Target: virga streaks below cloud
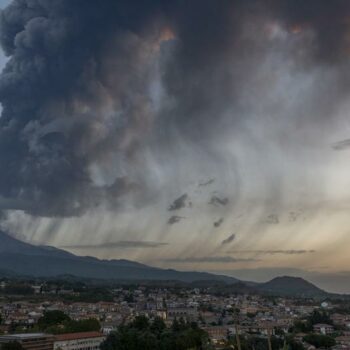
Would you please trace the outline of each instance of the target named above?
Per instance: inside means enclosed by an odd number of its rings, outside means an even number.
[[[107,242],[100,244],[95,245],[87,244],[65,246],[61,248],[86,249],[93,249],[98,248],[96,249],[105,248],[109,249],[112,248],[122,248],[120,249],[127,248],[159,248],[168,245],[168,243],[164,242],[141,241],[120,241],[116,242]]]
[[[172,258],[166,259],[164,260],[168,262],[181,263],[225,263],[225,264],[241,262],[250,262],[257,261],[256,259],[252,259],[236,258],[229,256],[200,256],[202,257],[198,257],[176,258]]]
[[[266,255],[273,255],[277,254],[290,255],[298,255],[314,253],[317,251],[313,250],[308,250],[300,249],[298,250],[233,250],[230,252],[239,254],[240,253],[250,253]]]

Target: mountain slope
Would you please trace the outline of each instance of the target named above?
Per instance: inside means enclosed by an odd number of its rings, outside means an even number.
[[[278,295],[295,296],[322,296],[327,294],[326,292],[307,281],[303,279],[298,277],[293,277],[283,276],[281,277],[277,277],[271,280],[256,287],[259,290],[269,293]]]
[[[155,268],[139,263],[126,260],[102,260],[92,257],[86,257],[78,256],[57,248],[45,246],[37,246],[20,241],[5,233],[0,231],[0,270],[12,272],[19,275],[25,275],[39,277],[51,277],[68,274],[86,278],[91,278],[121,280],[175,280],[189,282],[204,280],[212,280],[223,281],[229,283],[234,283],[238,281],[237,279],[230,277],[201,272],[185,272],[168,269]]]

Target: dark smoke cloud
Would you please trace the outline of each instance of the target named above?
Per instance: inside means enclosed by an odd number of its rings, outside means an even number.
[[[337,0],[330,2],[326,0],[311,0],[307,1],[299,0],[284,0],[280,1],[273,1],[273,7],[274,15],[284,21],[291,30],[299,31],[304,28],[313,30],[315,36],[314,41],[314,54],[316,58],[324,62],[329,62],[343,60],[347,52],[349,24],[350,3],[345,0]]]
[[[183,195],[173,201],[173,203],[169,206],[168,210],[171,211],[179,210],[185,207],[188,199],[188,194],[183,194]]]
[[[178,216],[171,216],[168,221],[168,224],[171,225],[172,225],[179,222],[183,219],[184,219],[184,217]]]
[[[332,144],[332,148],[336,151],[340,151],[342,150],[349,149],[350,147],[350,139],[346,139],[346,140],[339,141],[335,143]]]
[[[0,187],[1,209],[19,209],[38,216],[75,216],[102,205],[112,208],[122,206],[132,198],[132,205],[141,205],[153,196],[142,151],[153,147],[164,151],[176,149],[176,144],[171,142],[181,134],[181,139],[197,143],[205,153],[215,134],[222,133],[228,128],[243,123],[249,112],[249,105],[240,98],[249,72],[260,64],[262,58],[275,43],[263,30],[248,35],[247,23],[257,23],[257,28],[265,29],[275,22],[292,32],[309,31],[310,35],[295,51],[297,69],[302,71],[316,63],[330,65],[336,62],[345,68],[348,60],[348,47],[350,2],[346,0],[274,0],[267,2],[239,0],[147,1],[81,0],[15,0],[1,13],[0,30],[0,42],[9,59],[0,79],[0,101],[3,107],[0,123]],[[318,100],[322,118],[331,114],[340,98],[349,92],[349,70],[344,70],[338,77],[333,92],[320,90],[326,98],[313,97]],[[161,71],[160,78],[168,102],[159,108],[150,88],[157,67]],[[182,196],[170,206],[169,210],[182,209],[187,198]],[[226,205],[229,199],[213,196],[210,203]],[[305,107],[303,111],[296,111],[299,119],[295,123],[303,121],[310,111]],[[312,56],[305,55],[303,47],[312,47]]]
[[[198,187],[203,187],[208,186],[214,183],[215,181],[216,180],[212,178],[212,179],[207,180],[209,181],[202,182],[198,184]]]
[[[270,214],[266,219],[266,223],[271,224],[279,224],[279,216],[276,214]]]
[[[144,90],[150,78],[150,61],[141,53],[157,40],[144,32],[146,23],[157,14],[157,4],[154,0],[143,4],[136,2],[128,5],[126,1],[108,1],[100,2],[93,0],[82,1],[56,0],[51,1],[31,0],[15,0],[1,14],[1,44],[10,59],[1,75],[0,86],[0,98],[3,108],[0,124],[0,160],[2,171],[0,177],[0,193],[3,197],[28,203],[25,209],[32,214],[48,216],[66,216],[79,215],[89,208],[97,206],[106,201],[113,203],[122,195],[135,189],[137,181],[127,179],[118,168],[114,180],[100,184],[92,178],[91,169],[96,163],[113,160],[123,166],[121,159],[131,159],[138,144],[138,140],[148,127],[151,119],[149,100]]]
[[[228,198],[221,198],[217,196],[212,196],[210,200],[209,204],[217,206],[218,205],[225,206],[227,205],[229,201]]]
[[[222,226],[220,225],[224,222],[224,218],[220,218],[220,219],[216,221],[213,223],[214,227],[216,227],[216,228],[220,226]]]
[[[294,222],[298,220],[302,214],[302,211],[300,210],[298,211],[293,211],[289,212],[288,217],[288,221],[290,222]]]
[[[236,235],[235,234],[231,234],[230,236],[223,240],[221,244],[224,245],[228,244],[234,241],[236,237]]]

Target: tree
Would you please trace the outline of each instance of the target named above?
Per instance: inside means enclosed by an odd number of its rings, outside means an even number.
[[[302,339],[306,342],[310,344],[315,346],[317,348],[322,348],[320,347],[326,348],[330,348],[336,344],[335,339],[329,336],[318,334],[308,334]]]
[[[4,292],[5,294],[18,295],[30,295],[34,294],[34,290],[30,285],[15,283],[13,283],[8,285],[4,288]]]
[[[101,325],[97,319],[91,318],[83,320],[73,320],[67,315],[61,311],[55,310],[45,312],[43,316],[39,319],[38,324],[38,328],[43,331],[54,334],[71,333],[85,332],[92,331],[98,331],[101,329]]]
[[[69,321],[64,323],[64,327],[63,329],[65,333],[73,333],[84,332],[95,331],[99,331],[101,328],[100,322],[97,319],[93,318],[88,318],[90,319],[80,320],[79,321],[71,320]]]
[[[9,342],[1,345],[1,350],[24,350],[24,349],[21,344],[15,341],[16,342]]]
[[[309,322],[305,322],[298,320],[296,321],[295,321],[293,326],[291,330],[295,333],[300,333],[298,332],[305,333],[312,331],[312,326]]]
[[[101,350],[137,350],[141,349],[146,350],[183,350],[194,349],[192,350],[206,349],[209,342],[207,334],[198,327],[196,323],[186,323],[184,320],[174,321],[173,327],[169,329],[165,327],[164,321],[157,317],[152,323],[143,316],[139,316],[131,323],[118,327],[117,331],[110,333],[105,341],[101,345]]]
[[[149,320],[146,316],[137,316],[133,322],[132,323],[132,327],[138,330],[142,331],[148,329],[150,325]]]
[[[156,317],[150,327],[151,330],[154,334],[159,335],[165,330],[166,326],[162,318],[158,317]]]
[[[304,350],[304,347],[302,343],[295,340],[294,336],[293,334],[289,334],[285,337],[285,341],[288,346],[288,349],[291,350]]]
[[[283,329],[282,328],[276,327],[275,330],[275,335],[280,336],[284,336],[285,333]]]
[[[63,312],[59,310],[54,310],[52,311],[46,311],[42,317],[38,320],[38,325],[41,330],[45,330],[50,327],[54,326],[61,325],[65,322],[71,320],[70,317]]]
[[[288,349],[291,350],[303,350],[305,349],[302,343],[298,342],[294,341],[296,340],[292,340],[288,342],[287,341],[288,347]]]
[[[323,311],[314,310],[310,316],[309,315],[308,320],[309,324],[314,325],[319,323],[332,324],[334,324],[333,323],[329,316],[327,312]]]

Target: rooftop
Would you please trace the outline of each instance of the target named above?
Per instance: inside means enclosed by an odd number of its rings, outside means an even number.
[[[55,336],[57,342],[58,341],[62,341],[79,339],[94,338],[100,337],[104,337],[104,335],[102,333],[98,332],[82,332],[78,333],[72,333],[60,334]]]
[[[2,339],[18,339],[20,340],[32,338],[50,337],[53,336],[48,334],[42,333],[24,333],[22,334],[5,335],[1,335],[0,337],[0,341]]]

